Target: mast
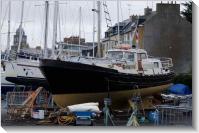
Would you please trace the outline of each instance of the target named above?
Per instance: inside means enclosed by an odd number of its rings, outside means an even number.
[[[134,39],[135,37],[136,32],[137,32],[139,20],[139,15],[137,19],[137,24],[135,30],[133,31],[132,40],[133,41]],[[135,45],[136,46],[138,46],[137,41]],[[133,46],[133,42],[132,41],[132,44]]]
[[[44,39],[44,58],[47,58],[48,57],[47,53],[48,55],[47,50],[47,44],[48,30],[48,23],[49,9],[49,2],[47,1],[45,1],[45,26]]]
[[[81,45],[81,6],[79,9],[79,56],[81,56],[80,43]]]
[[[95,12],[93,10],[93,58],[94,58],[95,44]],[[93,0],[93,9],[95,9],[95,0]]]
[[[2,24],[1,20],[2,22],[2,0],[0,2],[1,6],[0,4],[0,26]],[[2,46],[1,41],[1,28],[0,31],[0,46]],[[1,52],[1,51],[0,50],[0,52]]]
[[[120,32],[119,19],[119,0],[117,0],[117,16],[118,30],[118,46],[120,43]]]
[[[8,29],[7,42],[6,54],[9,55],[10,41],[10,25],[11,11],[11,0],[9,0],[9,5],[8,9],[9,7],[8,12]]]
[[[54,58],[55,57],[55,53],[53,52],[55,52],[55,48],[57,37],[57,27],[58,13],[58,8],[59,4],[58,6],[58,1],[55,1],[54,5],[55,3],[54,7],[54,11],[53,26],[53,33],[52,48],[52,57]]]
[[[19,29],[20,30],[19,33],[19,42],[17,52],[18,54],[20,51],[22,39],[22,29],[23,15],[24,5],[24,1],[22,1],[22,5],[21,14],[21,19]]]
[[[101,1],[97,1],[97,12],[96,10],[98,17],[98,24],[97,22],[98,26],[98,32],[97,37],[98,41],[98,45],[97,48],[98,46],[97,51],[97,56],[99,57],[103,56],[101,54],[101,46],[100,42],[101,38],[100,40],[101,36]]]

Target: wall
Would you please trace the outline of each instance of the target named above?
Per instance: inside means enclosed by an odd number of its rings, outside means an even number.
[[[148,52],[150,55],[157,56],[171,57],[173,60],[174,65],[174,69],[176,73],[188,73],[191,71],[192,63],[192,25],[187,21],[180,16],[180,5],[178,4],[157,4],[157,10],[156,14],[144,23],[144,47]]]

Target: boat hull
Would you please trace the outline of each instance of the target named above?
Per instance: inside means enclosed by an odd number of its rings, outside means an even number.
[[[165,85],[157,86],[153,87],[136,89],[120,91],[109,92],[111,93],[109,95],[112,100],[112,107],[115,108],[127,107],[128,105],[128,100],[132,98],[132,96],[138,94],[139,92],[142,97],[152,95],[158,93],[167,89],[171,84],[167,84]],[[63,108],[68,106],[71,105],[83,103],[92,102],[99,102],[102,107],[103,105],[103,99],[109,96],[107,92],[102,92],[104,93],[89,93],[81,94],[83,93],[69,94],[54,94],[53,97],[54,102],[56,103],[58,107]]]
[[[174,75],[173,73],[158,75],[144,76],[136,74],[131,74],[119,73],[117,70],[91,65],[62,61],[57,60],[43,59],[40,63],[40,68],[43,74],[46,78],[50,86],[50,87],[49,91],[53,94],[64,94],[87,93],[100,93],[110,91],[110,92],[114,91],[118,91],[131,90],[137,88],[145,88],[163,85],[167,84],[172,82]]]
[[[6,77],[5,79],[8,81],[18,85],[32,86],[39,87],[39,86],[46,87],[47,89],[48,85],[47,80],[44,78],[29,77],[15,76],[17,77]]]
[[[127,102],[134,94],[134,92],[139,91],[141,96],[151,95],[162,91],[168,88],[174,77],[174,73],[170,73],[162,75],[145,75],[145,76],[137,74],[129,74],[121,73],[116,70],[108,68],[105,68],[97,66],[78,63],[57,60],[43,59],[40,62],[40,68],[43,74],[46,78],[49,84],[49,90],[53,95],[54,100],[58,106],[63,107],[69,105],[82,103],[89,102],[103,102],[103,100],[109,93],[114,105],[118,105],[120,104],[126,106]]]

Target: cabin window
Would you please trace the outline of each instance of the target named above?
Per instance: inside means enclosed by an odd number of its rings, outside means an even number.
[[[125,52],[124,54],[124,58],[130,61],[134,61],[134,53],[129,52]]]
[[[123,57],[123,52],[119,51],[109,51],[108,54],[108,58],[113,59],[122,59]]]
[[[137,56],[138,56],[138,60],[146,59],[147,58],[146,53],[138,53]]]
[[[158,62],[154,62],[154,68],[159,68],[159,66]]]

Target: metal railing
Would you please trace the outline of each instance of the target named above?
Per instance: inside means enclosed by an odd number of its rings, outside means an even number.
[[[162,65],[163,68],[167,69],[173,67],[173,63],[172,58],[162,57],[161,57],[147,56],[149,57],[147,58],[152,58],[159,59],[161,61]]]
[[[7,107],[12,106],[22,106],[24,102],[33,92],[34,91],[24,91],[20,92],[7,92],[6,97],[6,103]],[[45,91],[41,91],[43,92],[39,93],[37,97],[35,102],[37,105],[48,104],[49,98],[48,100],[49,96],[49,92]]]
[[[156,108],[156,112],[158,116],[158,120],[156,121],[155,125],[162,126],[192,126],[192,108],[190,107],[184,107],[168,105],[159,105],[155,106]]]

